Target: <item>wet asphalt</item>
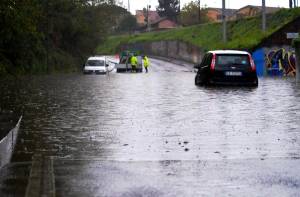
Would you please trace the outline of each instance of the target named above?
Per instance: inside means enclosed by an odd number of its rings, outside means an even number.
[[[194,85],[194,74],[192,66],[184,66],[153,59],[151,59],[152,65],[149,73],[132,74],[128,73],[112,73],[108,76],[96,75],[66,74],[46,76],[25,77],[15,80],[1,81],[1,107],[11,108],[24,114],[17,147],[13,156],[13,164],[0,171],[0,196],[23,196],[27,184],[26,179],[29,173],[31,157],[37,153],[48,156],[53,156],[56,196],[271,196],[300,196],[300,86],[292,79],[266,78],[260,79],[258,88],[232,87],[198,87]]]

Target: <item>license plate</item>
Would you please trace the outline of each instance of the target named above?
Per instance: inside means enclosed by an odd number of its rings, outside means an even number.
[[[229,76],[242,76],[242,72],[234,72],[228,71],[224,73],[226,74],[224,75]]]

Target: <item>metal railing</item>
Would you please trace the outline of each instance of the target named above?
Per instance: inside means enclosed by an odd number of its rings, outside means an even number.
[[[2,167],[10,162],[13,152],[17,139],[20,125],[22,118],[22,116],[21,116],[18,121],[18,122],[14,128],[2,139],[0,141],[0,168],[2,168]]]

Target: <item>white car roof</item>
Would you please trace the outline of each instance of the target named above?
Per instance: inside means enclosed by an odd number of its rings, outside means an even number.
[[[231,50],[215,50],[213,51],[209,51],[209,53],[220,54],[237,54],[248,55],[249,53],[245,51]]]
[[[106,56],[92,56],[94,57],[89,57],[88,60],[104,60],[104,62],[106,58],[104,57]]]

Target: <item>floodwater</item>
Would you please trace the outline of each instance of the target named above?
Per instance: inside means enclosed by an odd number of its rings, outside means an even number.
[[[12,108],[24,114],[18,142],[13,159],[16,165],[23,165],[24,170],[21,180],[23,189],[16,194],[23,196],[21,191],[25,191],[24,174],[28,174],[28,164],[33,154],[38,153],[49,156],[54,156],[54,168],[56,196],[300,196],[300,86],[295,84],[294,79],[276,79],[268,78],[260,79],[258,88],[230,87],[198,87],[194,85],[194,74],[192,68],[152,59],[152,66],[148,74],[126,74],[112,73],[108,76],[96,75],[82,75],[78,74],[26,77],[15,80],[1,81],[1,107]],[[18,182],[4,183],[6,178],[0,178],[0,194],[9,194]],[[20,171],[20,167],[16,168],[11,167],[11,171]]]

